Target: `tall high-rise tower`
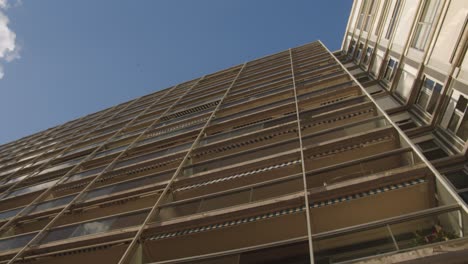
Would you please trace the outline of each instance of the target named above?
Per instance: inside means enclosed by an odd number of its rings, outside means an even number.
[[[0,146],[0,263],[126,263],[200,263],[370,263],[406,261],[462,261],[467,258],[467,207],[445,172],[438,165],[464,164],[463,150],[433,165],[427,161],[428,153],[402,124],[382,101],[387,98],[374,92],[381,79],[364,76],[361,60],[376,61],[378,52],[367,54],[368,41],[359,49],[364,33],[356,33],[356,28],[369,27],[379,23],[375,10],[388,9],[388,19],[393,19],[392,5],[397,1],[355,1],[342,50],[332,53],[320,42],[314,42],[195,79],[72,121],[25,138]],[[399,26],[399,22],[381,22],[383,28]],[[448,10],[458,1],[439,4]],[[463,115],[455,128],[463,127]]]

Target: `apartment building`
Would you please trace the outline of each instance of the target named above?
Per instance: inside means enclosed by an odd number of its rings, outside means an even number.
[[[331,53],[319,40],[182,83],[0,146],[0,263],[87,263],[152,264],[185,263],[211,264],[216,263],[390,263],[408,261],[415,263],[461,263],[468,258],[468,208],[450,174],[465,166],[464,148],[434,161],[418,139],[424,137],[438,143],[441,123],[420,123],[411,107],[404,103],[388,109],[388,102],[400,102],[382,80],[371,76],[361,62],[372,42],[354,28],[374,26],[375,11],[360,11],[390,9],[385,12],[393,17],[393,3],[355,1],[342,50]],[[398,119],[396,115],[405,115],[414,122],[414,128]],[[402,60],[394,65],[394,75],[400,76]],[[378,45],[367,60],[375,62]],[[432,117],[439,113],[443,117],[438,101]],[[463,129],[463,115],[455,127]],[[458,131],[444,130],[456,136]],[[458,111],[457,103],[449,109]],[[432,80],[443,87],[447,84]],[[392,27],[398,28],[398,19]]]

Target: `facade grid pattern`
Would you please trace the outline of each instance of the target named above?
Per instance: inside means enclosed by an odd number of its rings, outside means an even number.
[[[452,235],[448,242],[465,243],[466,208],[438,173],[338,59],[320,42],[314,42],[239,65],[164,89],[0,147],[0,263],[82,263],[86,261],[109,263],[337,263],[415,250],[424,245],[414,245],[415,231],[428,232],[438,225]]]

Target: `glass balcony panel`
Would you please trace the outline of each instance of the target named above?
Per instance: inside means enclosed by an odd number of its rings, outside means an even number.
[[[180,111],[185,110],[203,103],[207,103],[219,101],[220,99],[224,97],[224,89],[223,91],[217,90],[213,91],[210,92],[216,93],[220,93],[222,94],[214,97],[212,96],[214,95],[208,96],[204,95],[200,96],[188,97],[178,103],[179,105],[183,105],[185,103],[189,102],[193,102],[195,103],[190,103],[186,105],[181,108],[175,108],[171,113]]]
[[[29,214],[46,210],[54,208],[65,205],[72,201],[73,199],[76,195],[72,195],[64,197],[40,203],[35,206],[34,207],[29,213]]]
[[[394,236],[400,250],[409,249],[411,248],[449,240],[459,238],[461,229],[459,228],[453,229],[453,227],[458,226],[458,212],[450,212],[434,216],[421,218],[416,220],[408,221],[402,223],[390,225],[390,228]]]
[[[182,134],[187,132],[194,131],[203,127],[205,123],[201,123],[196,125],[184,128],[166,133],[160,134],[143,140],[137,143],[136,146],[140,146],[148,144],[154,142],[159,141]]]
[[[350,165],[341,166],[332,170],[328,170],[321,172],[310,172],[306,174],[308,188],[316,188],[321,186],[334,184],[369,175],[380,173],[402,167],[413,165],[418,162],[421,162],[418,159],[414,160],[414,154],[410,151],[406,151],[404,152],[399,152],[379,157],[372,157],[362,162],[348,164]]]
[[[142,162],[161,157],[175,153],[189,149],[192,144],[192,142],[188,142],[190,143],[182,144],[181,145],[171,148],[170,148],[160,151],[155,152],[132,158],[122,161],[118,162],[113,169],[117,169],[126,166]]]
[[[6,211],[0,212],[0,220],[7,219],[14,216],[21,211],[24,207],[19,207],[21,208],[18,208]]]
[[[21,248],[25,246],[37,233],[29,233],[31,234],[22,235],[0,240],[0,251],[4,251],[13,249],[17,248]]]
[[[50,231],[45,237],[42,241],[43,244],[51,242],[65,239],[69,238],[73,234],[77,227],[78,226],[72,225],[74,226],[70,226],[58,228]]]
[[[145,127],[141,128],[133,131],[130,129],[133,127],[129,127],[131,128],[126,129],[132,132],[130,132],[124,133],[120,135],[115,137],[112,141],[113,143],[122,139],[131,137],[141,133],[147,128]]]
[[[92,199],[98,197],[110,194],[112,193],[115,187],[115,185],[111,185],[111,186],[101,188],[90,191],[83,197],[85,197],[84,200]]]
[[[253,189],[251,201],[258,201],[268,199],[285,195],[297,192],[304,191],[304,185],[302,175],[298,175],[301,177],[298,177],[284,181],[268,184],[264,186],[260,186]]]
[[[327,125],[318,131],[328,129],[337,128],[326,133],[324,133],[313,135],[304,136],[303,143],[305,146],[314,144],[314,145],[318,142],[323,142],[327,141],[341,138],[349,136],[355,135],[364,131],[369,131],[380,128],[386,127],[390,125],[385,119],[382,118],[378,119],[373,119],[365,121],[359,120],[355,122],[351,121],[350,120],[348,124],[338,123],[334,126],[333,123],[327,123]],[[317,132],[317,128],[309,132],[307,128],[303,133],[304,134]],[[311,122],[305,121],[301,124],[306,125]]]
[[[55,184],[58,180],[55,180],[51,181],[35,185],[19,189],[14,191],[5,197],[8,198],[13,197],[30,193],[46,189],[50,187]]]
[[[43,244],[65,239],[76,237],[105,232],[118,229],[125,228],[141,224],[145,218],[149,211],[141,211],[125,215],[114,216],[107,218],[87,222],[69,226],[61,227],[52,230],[46,235],[42,241]]]
[[[103,143],[101,142],[97,142],[84,146],[80,147],[76,149],[73,149],[65,153],[63,156],[65,156],[77,153],[81,151],[87,150],[95,147]]]
[[[315,261],[319,263],[337,263],[365,257],[373,256],[397,250],[390,233],[386,227],[382,227],[373,229],[349,234],[341,235],[326,239],[313,239],[314,255]]]
[[[223,140],[224,139],[231,138],[240,135],[248,133],[254,131],[260,130],[264,128],[264,124],[263,123],[259,123],[257,124],[239,129],[238,129],[223,133],[214,135],[201,140],[199,144],[202,146],[211,143]]]
[[[254,124],[240,128],[235,129],[227,132],[222,132],[218,134],[211,135],[201,140],[199,144],[201,146],[220,141],[226,139],[234,137],[243,135],[248,133],[253,132],[272,127],[285,124],[296,120],[296,114],[292,114],[287,116]]]
[[[168,204],[160,208],[160,212],[155,221],[164,221],[183,216],[231,207],[248,203],[277,197],[304,190],[302,176],[282,181],[254,186],[251,188],[227,192],[228,193],[217,194],[207,197],[202,197],[195,200],[180,203],[176,203],[172,205]]]
[[[70,182],[75,181],[88,176],[100,173],[101,172],[104,170],[105,166],[104,166],[85,171],[75,174],[67,179],[66,182]]]
[[[294,102],[294,99],[290,98],[291,99],[287,99],[271,103],[261,106],[252,108],[252,109],[247,110],[231,115],[220,118],[214,120],[211,124],[217,124],[227,120],[232,120],[246,115],[258,113],[259,112],[268,109],[272,109],[276,107],[277,106],[283,105]]]
[[[299,148],[299,140],[295,140],[291,139],[291,140],[284,141],[277,144],[270,145],[260,147],[254,150],[247,150],[243,153],[241,152],[230,155],[229,156],[229,152],[225,153],[219,153],[219,156],[213,159],[199,163],[194,163],[194,164],[184,168],[183,175],[192,175],[211,170],[216,169],[227,166],[237,165],[248,161],[281,153]]]
[[[96,233],[105,232],[111,229],[112,225],[116,220],[116,218],[112,218],[108,219],[89,222],[78,225],[70,236],[71,237],[75,237],[87,235]]]
[[[24,175],[22,176],[13,178],[2,184],[8,184],[20,181],[27,177],[29,175]]]
[[[151,115],[151,116],[143,118],[136,120],[137,121],[133,124],[137,125],[145,122],[152,121],[154,122],[156,119],[160,117],[160,115]]]
[[[167,121],[165,118],[164,122],[160,123],[157,127],[164,126],[185,120],[190,119],[188,118],[193,118],[200,115],[212,112],[214,109],[214,107],[210,107],[210,108],[188,114],[183,115],[169,118],[166,115]]]
[[[211,258],[210,259],[193,261],[185,262],[188,264],[217,264],[221,263],[226,264],[238,264],[242,262],[239,262],[240,255],[235,254],[237,255],[232,255],[219,257]]]
[[[197,212],[202,212],[214,210],[245,203],[249,203],[251,200],[251,190],[246,190],[238,192],[232,193],[205,199],[202,200],[200,208]]]
[[[127,149],[127,145],[125,145],[123,146],[107,150],[102,151],[97,154],[96,154],[94,158],[98,158],[101,157],[115,153],[123,151],[126,147]]]
[[[155,219],[156,222],[165,221],[175,218],[193,214],[197,213],[200,206],[201,200],[195,200],[197,201],[185,203],[172,206],[166,207],[161,208],[158,213]]]
[[[167,173],[158,174],[151,176],[146,177],[120,183],[92,190],[88,192],[85,196],[84,200],[89,200],[101,196],[128,190],[131,190],[139,187],[143,187],[148,186],[155,183],[164,181],[165,180],[169,180],[172,176],[174,172],[165,172]]]
[[[262,82],[253,86],[250,86],[249,83],[252,83],[259,82],[259,80],[254,80],[239,84],[236,86],[244,86],[248,87],[250,88],[245,88],[241,90],[237,90],[237,91],[241,91],[246,89],[253,90],[258,89],[265,86],[269,85],[273,83],[289,79],[291,79],[291,75],[290,74],[286,74],[285,76],[284,74],[285,72],[277,74],[274,75],[284,75],[284,76],[277,77],[275,76],[268,76],[268,78],[264,77],[261,79],[264,79],[264,82]]]
[[[227,103],[223,103],[222,108],[223,109],[230,107],[234,105],[241,104],[250,101],[254,100],[261,97],[271,95],[275,93],[279,93],[279,92],[287,90],[292,88],[292,85],[287,85],[278,88],[270,89],[266,91],[258,93],[255,94],[250,96],[246,96],[241,99],[238,99],[234,101]]]
[[[109,229],[113,230],[125,228],[142,224],[149,212],[150,211],[142,211],[144,212],[135,213],[117,217],[112,223],[111,228]]]

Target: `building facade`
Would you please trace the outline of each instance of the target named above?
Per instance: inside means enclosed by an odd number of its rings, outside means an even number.
[[[450,177],[440,167],[464,166],[463,148],[433,165],[417,138],[422,136],[437,140],[437,126],[416,126],[417,133],[406,129],[384,102],[393,96],[385,87],[379,94],[372,92],[381,82],[369,76],[359,63],[365,54],[356,56],[363,34],[355,32],[356,23],[371,24],[376,16],[362,15],[362,22],[356,22],[362,2],[355,1],[342,50],[332,53],[319,41],[274,54],[173,86],[4,145],[0,146],[0,263],[118,263],[123,264],[204,263],[365,263],[451,260],[444,263],[460,263],[467,258],[467,207]],[[412,118],[413,112],[402,104],[399,109]],[[456,128],[463,127],[464,116],[460,116]],[[360,53],[371,44],[367,39]],[[441,113],[437,102],[434,113]]]
[[[468,71],[467,36],[468,2],[461,0],[436,0],[418,1],[398,0],[388,1],[378,0],[374,1],[362,0],[354,2],[343,42],[342,51],[336,53],[340,59],[392,119],[411,139],[424,154],[445,176],[464,201],[468,203],[468,169],[466,160],[468,144],[468,112],[467,108],[468,94]]]

